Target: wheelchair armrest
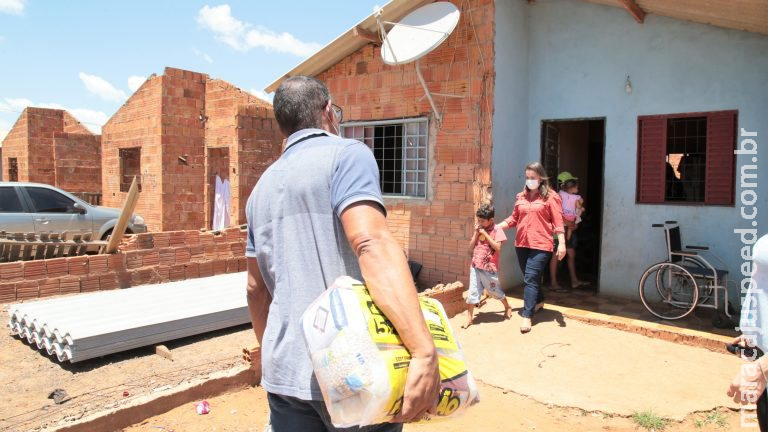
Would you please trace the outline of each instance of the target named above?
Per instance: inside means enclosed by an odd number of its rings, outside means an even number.
[[[675,250],[671,251],[670,252],[671,255],[686,256],[691,256],[691,257],[699,255],[698,254],[698,253],[694,251],[673,251]]]
[[[686,245],[686,248],[689,249],[697,250],[708,251],[710,247],[704,246]]]

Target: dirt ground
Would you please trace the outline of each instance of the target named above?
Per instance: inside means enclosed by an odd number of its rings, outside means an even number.
[[[429,432],[433,431],[450,432],[530,432],[579,431],[627,432],[644,431],[628,418],[607,415],[599,412],[588,412],[577,409],[553,407],[542,404],[523,396],[486,385],[480,384],[481,402],[459,417],[450,420],[434,423],[408,425],[404,428],[406,432]],[[262,432],[268,419],[266,395],[262,388],[258,387],[209,399],[211,411],[208,415],[197,415],[194,404],[187,404],[162,415],[147,420],[124,430],[128,432]],[[693,431],[710,432],[720,432],[738,430],[740,423],[740,414],[726,409],[722,409],[709,413],[700,413],[689,416],[685,421],[672,423],[665,432],[689,432]],[[713,421],[706,422],[707,415],[725,422],[719,425]],[[694,424],[697,420],[703,424],[699,427]]]
[[[459,418],[437,423],[407,425],[406,431],[611,431],[641,431],[626,412],[626,407],[663,412],[665,404],[654,402],[669,399],[682,414],[666,431],[695,431],[736,430],[740,423],[740,412],[721,407],[728,402],[724,393],[737,359],[699,349],[656,340],[625,332],[582,324],[550,312],[541,314],[530,334],[522,336],[517,330],[518,318],[503,320],[499,306],[492,303],[481,309],[476,325],[466,330],[458,330],[465,316],[456,316],[452,322],[466,353],[471,369],[481,385],[481,403]],[[242,363],[240,349],[254,345],[254,336],[248,325],[202,336],[184,339],[166,344],[173,355],[173,362],[154,354],[154,348],[140,349],[77,364],[61,365],[5,332],[0,335],[0,431],[44,430],[79,419],[86,415],[121,406],[137,398],[186,383]],[[137,423],[128,431],[262,431],[267,418],[267,402],[260,387],[208,399],[213,409],[209,415],[197,415],[193,404],[185,404],[165,414]],[[632,359],[625,367],[638,373],[628,374],[622,366],[605,363],[605,349]],[[73,399],[62,405],[56,405],[46,396],[56,388],[64,388]],[[698,408],[685,399],[695,399],[696,405],[706,401],[709,408]],[[3,310],[0,319],[7,320],[7,313]]]
[[[0,333],[0,431],[19,431],[38,430],[74,421],[88,414],[130,403],[132,399],[177,386],[219,371],[223,371],[243,363],[241,349],[255,345],[255,336],[249,326],[243,326],[170,342],[165,344],[172,354],[172,361],[155,354],[154,347],[143,348],[75,364],[61,364],[22,341],[10,335],[7,329],[8,309],[4,307],[0,316],[0,323],[5,327]],[[57,406],[48,396],[54,389],[64,389],[72,399]]]

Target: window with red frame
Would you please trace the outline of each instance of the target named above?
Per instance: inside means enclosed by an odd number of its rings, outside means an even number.
[[[735,186],[735,160],[733,152],[735,148],[737,116],[737,111],[712,112],[643,116],[638,117],[638,149],[637,190],[636,199],[638,203],[668,204],[733,205]]]

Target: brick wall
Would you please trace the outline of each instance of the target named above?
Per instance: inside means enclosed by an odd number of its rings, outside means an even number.
[[[156,76],[148,79],[111,118],[102,128],[102,201],[104,206],[121,208],[128,193],[120,191],[120,161],[119,152],[121,148],[141,147],[141,191],[135,212],[144,217],[151,231],[160,231],[164,204],[162,197],[162,151],[161,142],[162,120],[161,113],[162,91],[162,77]]]
[[[8,179],[9,159],[16,158],[18,166],[18,180],[43,183],[57,186],[75,192],[82,191],[68,189],[69,183],[56,183],[60,179],[73,180],[56,174],[60,168],[68,174],[75,174],[91,182],[100,183],[100,178],[93,180],[93,149],[100,147],[99,139],[84,127],[79,121],[63,110],[28,107],[23,112],[3,142],[6,151],[3,162],[4,173],[3,178]],[[82,142],[80,147],[88,148],[89,154],[82,154],[83,164],[78,163],[79,154],[67,154],[67,161],[57,164],[57,156],[55,149],[55,141],[57,134],[63,133],[78,134]],[[99,183],[97,188],[90,186],[91,191],[98,191],[102,188]],[[59,152],[58,158],[66,153]],[[85,146],[85,142],[91,143]],[[73,145],[71,140],[69,145]]]
[[[238,133],[237,170],[236,183],[231,192],[234,203],[232,210],[237,216],[237,223],[246,223],[245,212],[247,201],[254,187],[265,170],[276,160],[281,156],[283,136],[276,122],[271,105],[262,104],[262,105],[249,104],[238,107]]]
[[[276,125],[271,104],[264,101],[222,80],[209,80],[206,86],[206,121],[205,141],[208,148],[229,147],[229,168],[226,175],[230,182],[230,216],[232,224],[245,224],[245,206],[250,193],[263,172],[279,155],[281,150],[282,136]],[[206,198],[206,208],[212,208],[213,192],[210,188]],[[212,183],[213,170],[209,169],[208,182]],[[210,225],[212,214],[205,221]]]
[[[282,138],[274,125],[271,105],[222,80],[213,80],[204,74],[166,67],[164,75],[150,78],[126,103],[103,128],[103,185],[105,206],[120,207],[126,196],[119,191],[119,161],[118,152],[120,148],[141,147],[142,190],[136,212],[145,218],[151,232],[210,227],[212,218],[213,184],[216,172],[230,180],[231,200],[231,222],[234,226],[245,222],[244,209],[247,198],[261,173],[279,155]],[[228,161],[219,159],[208,161],[209,149],[228,149]],[[213,151],[213,155],[221,156],[220,151]]]
[[[208,76],[204,74],[166,67],[163,80],[162,116],[163,120],[162,137],[162,185],[163,215],[161,230],[198,229],[205,226],[205,127],[199,116],[204,115],[205,103],[205,89]]]
[[[334,99],[344,110],[344,121],[367,121],[430,116],[430,148],[429,191],[427,200],[386,198],[389,226],[411,259],[423,264],[419,282],[425,286],[458,280],[467,283],[470,258],[467,248],[474,221],[474,213],[478,204],[490,195],[491,121],[493,103],[494,61],[494,5],[492,0],[471,0],[465,3],[455,0],[455,4],[463,9],[460,21],[455,31],[441,46],[421,60],[423,76],[432,92],[456,95],[463,98],[434,97],[443,118],[442,127],[438,128],[415,72],[415,64],[391,67],[382,63],[379,47],[369,44],[317,76],[329,86]]]
[[[111,255],[91,255],[0,264],[0,303],[65,294],[123,288],[147,284],[168,282],[242,271],[246,271],[245,246],[245,232],[236,227],[222,231],[217,235],[211,232],[185,231],[140,234],[132,236],[121,245],[118,253]]]
[[[18,181],[28,181],[28,159],[27,132],[29,124],[27,110],[25,109],[15,123],[3,141],[3,174],[2,178],[6,181],[10,180],[9,177],[9,171],[11,166],[10,159],[17,158],[18,176]]]
[[[70,192],[101,193],[102,188],[101,167],[101,135],[75,133],[57,132],[54,136],[54,156],[53,154],[56,184],[58,187]]]

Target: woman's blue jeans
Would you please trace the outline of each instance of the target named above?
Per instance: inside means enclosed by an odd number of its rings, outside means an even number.
[[[552,252],[528,248],[516,247],[516,252],[519,264],[524,277],[524,307],[521,313],[522,317],[531,318],[534,314],[534,310],[537,303],[541,303],[544,299],[543,293],[540,287],[541,276],[550,259]]]

